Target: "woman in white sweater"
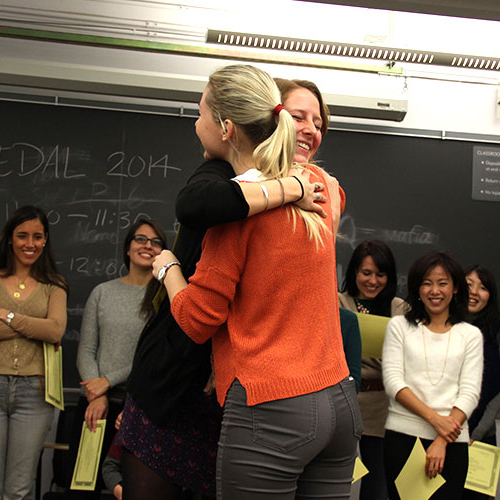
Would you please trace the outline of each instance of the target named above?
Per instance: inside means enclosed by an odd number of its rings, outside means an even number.
[[[463,321],[467,312],[468,293],[464,273],[456,259],[447,253],[429,252],[417,259],[411,267],[408,276],[408,302],[412,309],[404,315],[391,319],[387,327],[383,350],[383,378],[386,391],[390,399],[384,447],[386,476],[390,500],[400,499],[394,482],[412,450],[416,437],[420,438],[426,451],[425,475],[434,479],[439,472],[447,481],[431,498],[461,500],[468,467],[468,430],[466,421],[476,406],[481,386],[483,359],[481,330]]]

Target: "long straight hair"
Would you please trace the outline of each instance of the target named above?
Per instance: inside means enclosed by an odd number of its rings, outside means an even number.
[[[24,222],[36,219],[40,221],[44,229],[44,233],[46,237],[46,242],[41,254],[31,267],[30,272],[30,276],[38,282],[57,286],[68,292],[68,286],[66,281],[63,276],[58,273],[56,264],[53,255],[48,221],[45,212],[38,207],[30,205],[26,205],[17,209],[7,221],[4,226],[0,239],[0,267],[4,277],[13,276],[15,259],[12,247],[12,238],[15,229]]]
[[[128,253],[133,238],[140,226],[147,225],[155,232],[157,237],[162,241],[162,249],[168,248],[167,238],[165,232],[161,226],[157,221],[143,217],[141,217],[130,227],[124,239],[123,252],[124,265],[130,270],[130,258]],[[153,316],[154,312],[153,300],[160,286],[159,282],[151,276],[151,278],[147,285],[144,297],[140,309],[140,313],[142,317],[147,318]]]
[[[228,119],[238,126],[255,147],[253,154],[254,166],[266,177],[272,179],[281,178],[289,175],[296,149],[296,134],[294,122],[290,114],[283,108],[276,116],[274,109],[281,101],[280,92],[274,80],[265,72],[255,67],[247,65],[231,65],[218,70],[210,75],[206,100],[215,121],[224,129],[224,121]],[[319,214],[305,211],[292,204],[290,207],[295,224],[297,214],[304,220],[310,240],[321,242],[321,231],[328,230]],[[237,144],[232,145],[237,151]]]
[[[486,288],[490,295],[486,306],[478,313],[469,317],[469,320],[494,342],[498,345],[498,336],[500,332],[500,313],[498,301],[498,291],[495,279],[492,273],[483,266],[475,264],[467,267],[465,270],[466,277],[473,272],[476,272],[483,286]]]

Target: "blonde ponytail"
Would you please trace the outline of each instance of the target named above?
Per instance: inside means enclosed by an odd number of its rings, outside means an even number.
[[[249,65],[232,65],[217,70],[209,77],[209,90],[206,101],[215,119],[222,125],[227,118],[240,127],[255,147],[253,154],[254,166],[266,177],[271,179],[287,177],[292,167],[296,146],[296,132],[292,117],[284,108],[275,113],[276,106],[281,102],[281,96],[275,81],[265,72]],[[306,226],[308,236],[318,244],[323,244],[321,233],[328,230],[319,214],[306,211],[294,205],[290,206],[295,228],[297,214],[302,218]]]

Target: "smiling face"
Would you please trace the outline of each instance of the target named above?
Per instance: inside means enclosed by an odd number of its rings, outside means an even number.
[[[356,274],[356,283],[359,293],[358,298],[362,300],[370,300],[376,298],[381,291],[386,287],[388,280],[387,274],[379,270],[371,256],[366,256],[359,267]]]
[[[469,293],[468,310],[470,314],[477,314],[483,310],[487,305],[490,297],[490,293],[483,284],[478,275],[476,271],[472,271],[471,273],[467,275],[466,279],[468,287]]]
[[[456,289],[451,276],[445,270],[442,266],[438,265],[429,271],[424,277],[419,289],[419,296],[431,320],[436,319],[442,316],[449,317],[449,307]]]
[[[29,267],[35,263],[42,253],[46,240],[46,236],[42,222],[38,219],[31,219],[22,223],[15,228],[12,234],[11,244],[16,266]]]
[[[222,140],[222,131],[221,124],[216,122],[210,109],[207,103],[207,95],[209,92],[209,86],[206,86],[203,92],[202,98],[199,104],[199,116],[195,123],[195,127],[196,133],[204,149],[204,159],[211,159],[220,158],[225,159],[225,155],[226,151],[225,144]]]
[[[129,249],[127,253],[130,259],[130,267],[135,266],[143,268],[150,268],[155,257],[161,252],[162,248],[157,245],[152,245],[150,239],[158,238],[158,236],[151,226],[147,224],[143,224],[135,231],[134,236],[141,235],[149,239],[145,243],[139,243],[133,239],[131,240]]]
[[[297,88],[288,93],[284,101],[283,105],[293,118],[295,124],[297,139],[297,146],[294,161],[300,163],[307,163],[312,160],[321,143],[322,139],[321,129],[322,121],[319,102],[315,95],[310,90],[303,88]]]

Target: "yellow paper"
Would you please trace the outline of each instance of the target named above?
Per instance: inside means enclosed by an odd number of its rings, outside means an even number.
[[[475,441],[469,448],[469,465],[465,488],[472,490],[491,496],[495,497],[496,494],[500,469],[500,448],[481,442]]]
[[[54,344],[44,342],[45,387],[45,401],[62,410],[64,410],[64,400],[62,366],[62,345],[56,352]]]
[[[163,301],[167,295],[167,294],[165,287],[161,285],[154,297],[153,300],[153,304],[155,312],[157,314]]]
[[[390,318],[369,314],[356,313],[357,315],[362,341],[362,356],[365,357],[381,359],[382,355],[382,348],[387,324]]]
[[[84,420],[81,435],[78,452],[70,488],[74,490],[94,490],[99,471],[99,464],[102,448],[106,424],[106,419],[97,420],[97,427],[96,432],[92,432],[87,426]]]
[[[395,481],[395,484],[401,500],[428,500],[446,481],[439,473],[434,479],[430,479],[425,475],[426,453],[419,438],[416,438],[416,442],[408,459]]]
[[[356,457],[353,473],[353,478],[352,483],[353,483],[360,479],[364,476],[369,473],[368,469],[366,467],[362,462],[359,457]]]

